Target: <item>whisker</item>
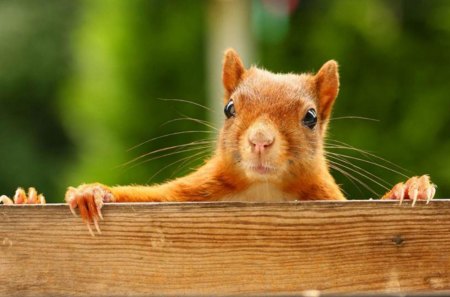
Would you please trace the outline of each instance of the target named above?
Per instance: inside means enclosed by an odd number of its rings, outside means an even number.
[[[380,183],[375,180],[371,178],[367,175],[352,168],[343,164],[338,162],[338,161],[335,160],[333,161],[335,165],[339,165],[342,168],[344,168],[353,172],[360,176],[365,178],[370,181],[385,189],[389,190],[389,189]]]
[[[367,170],[362,167],[356,165],[349,161],[343,157],[341,159],[341,154],[337,153],[330,152],[326,152],[326,156],[330,158],[334,158],[347,164],[348,164],[356,169],[360,170],[370,175],[388,187],[391,187],[391,184],[387,181],[380,177]]]
[[[332,120],[351,119],[356,119],[365,120],[379,122],[381,121],[378,119],[371,118],[359,116],[343,116],[341,117],[336,117],[330,118],[330,122]]]
[[[374,165],[380,168],[382,168],[394,173],[402,176],[406,178],[410,178],[408,176],[398,171],[383,165],[376,162],[367,160],[360,158],[348,155],[343,154],[339,154],[339,156],[349,159],[358,160],[358,161]]]
[[[328,164],[330,168],[337,171],[341,174],[355,186],[362,195],[363,193],[359,186],[354,182],[352,178],[349,177],[350,174],[340,168],[339,169],[336,165],[332,164],[329,161],[329,164]],[[341,190],[345,192],[342,188]],[[347,194],[346,192],[345,194]]]
[[[203,159],[207,157],[210,153],[210,151],[206,149],[205,150],[198,153],[194,154],[190,156],[176,168],[175,169],[172,173],[170,177],[171,179],[188,165],[201,159]],[[195,157],[198,156],[200,157]]]
[[[380,196],[379,194],[364,182],[352,175],[347,172],[346,173],[346,174],[360,184],[365,188],[378,197]],[[328,161],[333,165],[334,169],[335,169],[341,172],[341,174],[344,170],[339,166],[346,167],[334,161],[330,161],[332,160]]]
[[[205,153],[206,152],[202,151],[200,152],[195,154],[175,161],[165,166],[152,175],[147,181],[147,183],[149,182],[160,173],[166,169],[178,163],[185,161],[187,159],[191,159],[193,155],[194,156],[198,156],[197,155]]]
[[[409,172],[406,169],[384,158],[378,156],[368,151],[356,148],[346,143],[341,141],[328,139],[327,141],[331,141],[340,144],[338,145],[329,144],[331,145],[329,147],[333,148],[344,149],[353,150],[358,152],[363,155],[369,156],[374,158],[385,162],[397,168],[406,172]]]
[[[179,102],[191,104],[202,108],[206,110],[211,112],[216,113],[216,111],[206,106],[196,102],[188,100],[176,98],[157,98],[157,100],[166,101]]]
[[[370,180],[376,183],[382,187],[387,190],[390,188],[386,187],[391,185],[385,180],[377,176],[369,171],[362,168],[358,166],[353,164],[347,160],[334,156],[339,154],[336,154],[330,153],[334,155],[329,155],[328,156],[328,157],[339,161],[354,167],[354,172],[358,173],[363,172],[368,175],[375,179],[375,180],[369,179]],[[380,182],[379,183],[375,181],[376,180],[377,180]],[[356,170],[360,170],[359,172]]]
[[[215,140],[214,140],[202,139],[204,140],[195,141],[185,144],[167,147],[159,149],[146,153],[131,160],[117,167],[124,167],[137,161],[150,155],[161,152],[174,149],[197,145],[202,144],[210,144],[215,142]]]
[[[202,146],[191,148],[186,149],[173,152],[158,156],[144,160],[133,165],[128,168],[130,169],[143,164],[146,163],[150,162],[150,161],[162,158],[169,156],[183,153],[197,150],[206,149],[210,147],[209,145],[204,145],[206,146]]]
[[[212,129],[216,131],[220,130],[210,124],[209,122],[193,118],[189,117],[180,117],[182,118],[177,118],[169,120],[162,124],[161,127],[170,123],[177,122],[177,121],[181,121],[185,120],[186,121],[190,121],[201,124]]]
[[[176,132],[172,133],[156,137],[153,138],[145,141],[130,148],[126,151],[128,152],[137,148],[143,145],[151,142],[155,140],[164,138],[176,135],[184,134],[197,133],[206,133],[215,134],[215,132],[204,130],[188,130],[190,131],[186,131]]]

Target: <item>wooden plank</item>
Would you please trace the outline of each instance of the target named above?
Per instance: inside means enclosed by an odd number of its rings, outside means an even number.
[[[370,292],[374,293],[435,292],[450,292],[450,201],[438,200],[426,205],[420,202],[413,208],[407,202],[400,206],[395,202],[386,201],[304,202],[282,203],[181,203],[111,204],[104,207],[104,219],[101,223],[102,232],[101,236],[91,237],[80,219],[72,216],[67,206],[60,204],[32,206],[0,206],[0,296],[43,296],[54,295],[79,296],[244,295],[271,295],[296,294],[308,290],[317,290],[326,293]]]

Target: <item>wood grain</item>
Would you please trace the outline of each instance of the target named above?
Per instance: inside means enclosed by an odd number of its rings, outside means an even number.
[[[181,203],[111,204],[104,207],[104,219],[101,223],[102,235],[91,237],[81,219],[73,217],[66,205],[56,204],[33,206],[0,206],[0,296],[43,296],[54,295],[77,296],[101,296],[258,295],[296,294],[308,290],[319,290],[325,293],[370,292],[387,293],[450,291],[450,200],[437,200],[427,205],[420,203],[413,208],[407,202],[402,205],[388,201],[303,202],[285,203]]]

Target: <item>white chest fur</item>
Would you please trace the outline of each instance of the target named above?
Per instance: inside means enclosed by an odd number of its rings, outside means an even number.
[[[219,200],[224,201],[231,201],[254,202],[279,202],[291,200],[295,200],[294,196],[283,192],[273,185],[269,183],[262,182],[251,186],[247,189],[239,193],[225,196]]]

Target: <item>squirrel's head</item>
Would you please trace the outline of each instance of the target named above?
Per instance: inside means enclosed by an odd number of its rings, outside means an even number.
[[[333,105],[338,93],[339,85],[338,64],[333,60],[326,62],[316,74],[276,74],[254,67],[246,69],[236,51],[230,49],[225,52],[223,67],[223,83],[225,90],[224,105],[225,121],[220,137],[218,147],[219,153],[238,169],[243,171],[250,180],[280,181],[290,177],[294,177],[314,171],[316,167],[325,164],[323,148],[323,141]]]

